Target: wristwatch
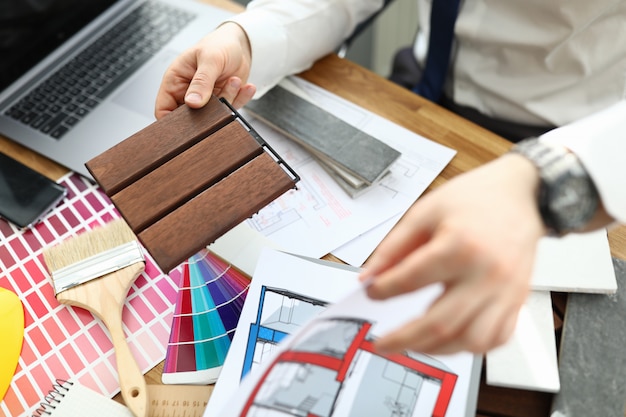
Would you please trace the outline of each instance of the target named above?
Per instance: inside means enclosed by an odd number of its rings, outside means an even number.
[[[599,196],[595,185],[578,157],[564,146],[532,138],[528,138],[514,145],[510,152],[522,155],[532,162],[539,171],[540,179],[540,185],[538,195],[538,208],[544,224],[548,230],[549,234],[560,236],[583,229],[593,217],[599,207]]]

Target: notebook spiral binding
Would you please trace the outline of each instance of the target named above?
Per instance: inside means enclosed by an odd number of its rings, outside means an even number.
[[[70,389],[70,387],[75,383],[62,379],[56,379],[51,388],[40,403],[40,407],[36,409],[32,415],[32,417],[42,417],[45,415],[52,415],[52,410],[54,410],[62,400]]]

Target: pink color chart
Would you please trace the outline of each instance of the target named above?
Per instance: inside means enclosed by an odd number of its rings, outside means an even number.
[[[0,417],[31,415],[56,378],[71,379],[111,397],[119,390],[113,348],[106,328],[88,311],[59,304],[55,298],[53,288],[42,255],[43,248],[61,241],[119,216],[114,207],[99,188],[76,174],[65,176],[61,182],[70,191],[65,201],[32,230],[21,231],[0,219],[0,286],[15,292],[23,302],[25,313],[25,339],[18,366],[10,387],[0,407]],[[180,274],[179,270],[172,271],[169,276],[161,272],[146,252],[146,270],[135,282],[129,293],[123,314],[125,329],[131,349],[144,372],[150,369],[164,359],[170,331],[170,327]]]

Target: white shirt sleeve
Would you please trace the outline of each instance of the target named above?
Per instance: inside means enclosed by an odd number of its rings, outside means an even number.
[[[544,134],[541,139],[561,144],[573,151],[581,160],[596,185],[606,212],[621,223],[626,223],[626,99],[604,110]]]
[[[252,65],[249,80],[257,86],[257,97],[263,94],[287,75],[295,74],[309,68],[316,60],[337,49],[341,44],[353,31],[359,22],[363,21],[383,5],[383,0],[300,0],[296,1],[282,0],[252,0],[245,11],[229,20],[238,24],[245,30],[250,41],[252,53]]]

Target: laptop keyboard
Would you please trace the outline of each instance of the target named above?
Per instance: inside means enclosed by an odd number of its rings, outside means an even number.
[[[185,24],[194,18],[194,14],[156,2],[146,2],[133,11],[83,51],[7,110],[5,114],[50,136],[59,139],[91,111],[130,75],[155,54],[162,46],[173,38]]]

